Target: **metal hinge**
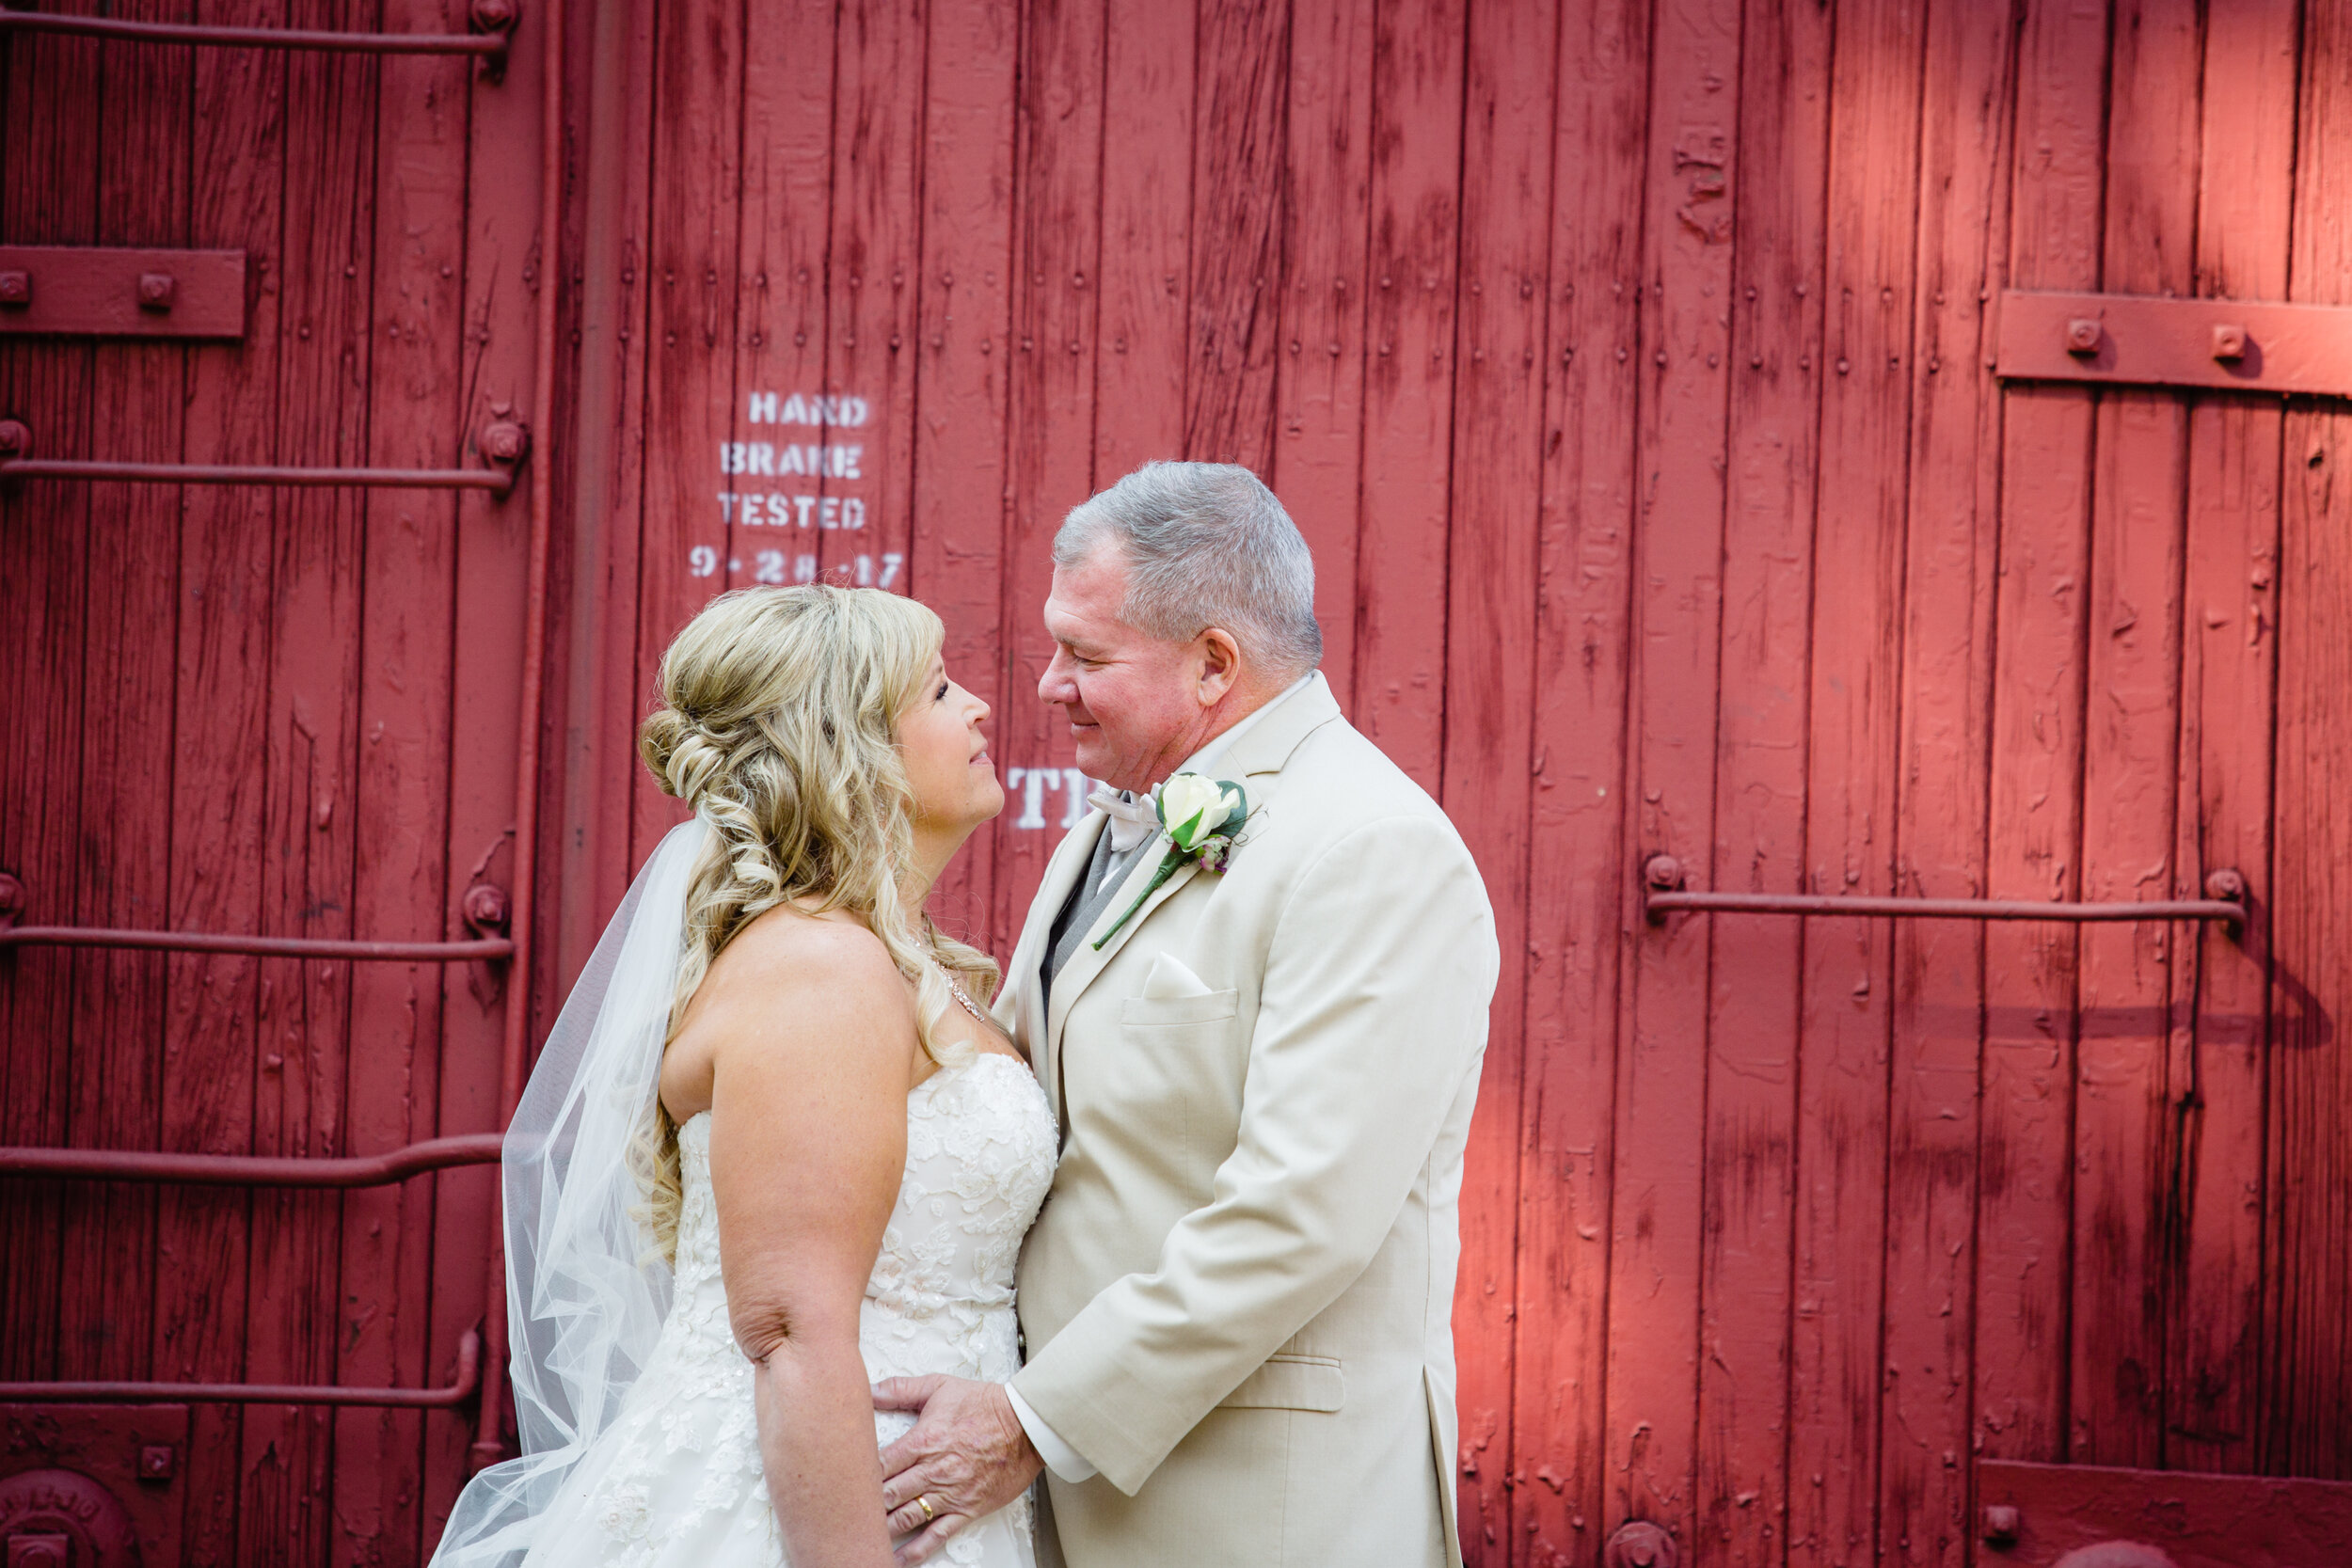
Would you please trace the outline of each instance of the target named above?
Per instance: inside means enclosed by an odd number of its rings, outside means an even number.
[[[2271,393],[2352,397],[2352,307],[2091,293],[2008,291],[2002,294],[1994,369],[2003,378],[2204,388]]]

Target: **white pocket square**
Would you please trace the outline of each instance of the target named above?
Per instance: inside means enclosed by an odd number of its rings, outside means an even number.
[[[1155,955],[1140,994],[1141,998],[1149,1000],[1182,998],[1213,994],[1212,989],[1171,955],[1164,952]]]

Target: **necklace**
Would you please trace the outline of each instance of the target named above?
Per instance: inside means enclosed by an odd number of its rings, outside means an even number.
[[[954,998],[968,1013],[984,1025],[993,1026],[987,1015],[965,991],[952,974],[943,969],[941,972]]]

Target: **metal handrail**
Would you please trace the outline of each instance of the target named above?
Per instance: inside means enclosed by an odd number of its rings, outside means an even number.
[[[507,30],[463,34],[379,34],[296,29],[187,24],[8,9],[0,11],[0,33],[17,31],[52,33],[129,41],[320,51],[341,53],[476,55],[502,65],[508,51]]]
[[[513,467],[431,469],[172,464],[43,459],[18,459],[0,463],[0,482],[43,479],[177,484],[263,484],[302,487],[353,486],[429,489],[482,489],[503,500],[514,489],[516,478]]]
[[[154,1151],[19,1147],[0,1147],[0,1177],[286,1188],[352,1188],[389,1185],[429,1171],[500,1162],[502,1134],[490,1132],[450,1136],[418,1142],[378,1155],[332,1158],[240,1156]]]
[[[450,942],[382,942],[248,936],[230,933],[183,933],[137,929],[54,927],[0,927],[0,949],[22,946],[61,946],[175,951],[325,959],[340,958],[367,961],[452,962],[506,959],[513,956],[514,942],[505,937]]]
[[[1791,914],[1810,916],[1914,918],[2080,923],[2121,923],[2178,920],[2219,921],[2235,932],[2243,929],[2248,915],[2246,883],[2236,870],[2219,869],[2206,877],[2206,899],[2103,902],[1925,898],[1683,891],[1680,863],[1671,855],[1657,855],[1645,863],[1642,892],[1644,916],[1654,925],[1674,911]]]
[[[423,1409],[450,1408],[469,1403],[480,1390],[483,1366],[482,1338],[477,1328],[469,1328],[459,1339],[454,1380],[445,1387],[421,1389],[154,1382],[119,1382],[106,1381],[0,1383],[0,1402],[104,1403],[201,1402],[343,1405]]]

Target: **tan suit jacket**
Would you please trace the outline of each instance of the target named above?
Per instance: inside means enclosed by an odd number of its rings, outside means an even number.
[[[1028,1361],[1012,1385],[1038,1416],[1101,1472],[1080,1484],[1049,1480],[1051,1528],[1069,1568],[1200,1568],[1200,1564],[1459,1565],[1452,1479],[1455,1421],[1451,1309],[1458,1255],[1457,1196],[1499,960],[1491,910],[1473,860],[1437,804],[1346,722],[1319,675],[1240,735],[1212,773],[1243,783],[1256,814],[1228,870],[1182,869],[1099,951],[1092,946],[1151,879],[1160,854],[1144,853],[1040,1005],[1039,970],[1053,920],[1088,862],[1105,819],[1095,812],[1067,836],[1051,863],[1013,958],[997,1014],[1035,1063],[1063,1132],[1063,1150],[1051,1194],[1025,1245],[1017,1282]]]

